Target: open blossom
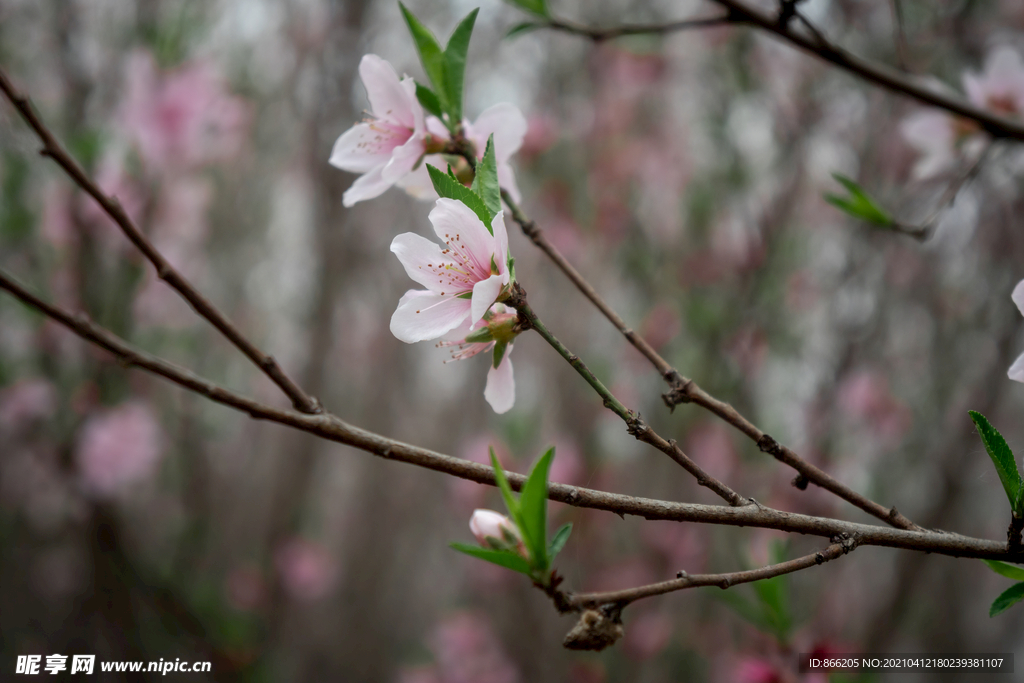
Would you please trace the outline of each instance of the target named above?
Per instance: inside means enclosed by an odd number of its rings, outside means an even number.
[[[486,509],[475,509],[470,521],[470,528],[479,543],[487,547],[498,549],[514,548],[526,558],[526,552],[520,532],[514,523],[506,516],[494,511]]]
[[[517,203],[521,198],[510,160],[521,148],[528,126],[526,119],[517,107],[509,103],[499,103],[487,108],[473,123],[463,119],[464,136],[474,144],[478,159],[483,157],[489,137],[493,134],[496,166],[500,186],[508,191]],[[398,185],[411,195],[420,198],[432,198],[436,196],[426,168],[427,163],[443,170],[449,162],[438,153],[426,156],[423,164],[400,181]],[[428,117],[425,126],[435,141],[443,142],[449,140],[449,134],[440,120],[435,117]]]
[[[400,80],[394,68],[386,61],[376,55],[368,54],[363,57],[359,66],[360,77],[366,89],[371,108],[370,119],[355,125],[340,136],[333,147],[329,163],[339,169],[362,174],[343,195],[343,204],[348,208],[360,201],[375,198],[411,172],[420,162],[425,152],[426,131],[423,110],[417,99],[415,82],[410,76]]]
[[[488,374],[484,394],[485,398],[496,413],[502,414],[510,410],[514,403],[515,389],[513,370],[510,357],[513,346],[511,341],[518,333],[515,328],[518,317],[514,310],[496,302],[479,322],[471,325],[467,322],[450,334],[456,339],[439,342],[438,346],[447,347],[456,347],[452,354],[452,360],[461,360],[475,356],[483,352],[493,352],[492,360]]]
[[[146,404],[135,402],[130,402],[90,417],[83,427],[75,455],[83,486],[86,491],[97,498],[111,498],[152,475],[158,466],[162,451],[162,433],[156,417]]]
[[[965,73],[962,79],[964,89],[969,99],[974,105],[1002,115],[1017,116],[1024,112],[1024,62],[1015,50],[1007,46],[1002,46],[991,51],[986,59],[983,72],[979,74]]]
[[[1020,355],[1008,370],[1008,377],[1013,380],[1024,383],[1024,354]],[[1012,299],[1022,314],[1024,314],[1024,280],[1021,280],[1016,286],[1012,293]]]
[[[510,272],[508,266],[508,242],[502,212],[498,212],[492,220],[490,232],[475,212],[461,202],[441,197],[429,215],[436,234],[447,246],[443,249],[434,242],[413,233],[404,233],[394,238],[391,247],[410,277],[427,290],[410,290],[402,297],[390,323],[391,332],[400,340],[409,343],[438,338],[454,330],[468,318],[473,325],[481,319],[510,283]]]

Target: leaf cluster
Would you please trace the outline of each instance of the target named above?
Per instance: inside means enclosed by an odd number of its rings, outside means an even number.
[[[859,184],[847,177],[837,173],[832,173],[833,178],[847,190],[848,196],[843,196],[832,193],[826,193],[824,197],[826,201],[853,217],[881,227],[892,228],[895,224],[894,218],[887,212],[871,197],[864,190]]]

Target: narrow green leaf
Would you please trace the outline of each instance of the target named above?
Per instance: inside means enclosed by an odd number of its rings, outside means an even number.
[[[439,43],[433,33],[424,25],[405,7],[403,3],[399,2],[401,10],[417,48],[424,69],[433,87],[433,91],[438,99],[442,109],[449,109],[445,100],[448,91],[445,80],[445,57]]]
[[[560,553],[570,536],[572,529],[572,523],[568,523],[559,528],[554,535],[548,548],[548,555],[549,561],[553,561],[556,556]]]
[[[489,549],[467,544],[452,542],[449,546],[458,551],[469,555],[527,575],[531,575],[531,568],[528,561],[513,551]]]
[[[989,560],[983,560],[991,570],[1005,577],[1018,581],[1024,581],[1024,568],[999,561]]]
[[[508,30],[505,35],[505,39],[511,39],[544,27],[543,23],[527,21],[517,24]]]
[[[416,95],[419,102],[427,112],[439,118],[442,116],[442,110],[440,102],[436,94],[429,88],[417,82],[416,85]]]
[[[489,452],[499,489],[501,493],[507,508],[514,522],[519,526],[519,503],[515,498],[506,476],[495,454],[493,447],[489,447]]]
[[[853,217],[878,225],[886,227],[892,226],[894,222],[893,218],[853,180],[838,173],[833,173],[833,178],[842,185],[850,194],[849,198],[829,193],[824,196],[825,200]]]
[[[550,565],[547,553],[547,506],[548,474],[554,455],[554,448],[550,448],[535,464],[522,488],[519,501],[521,513],[522,525],[520,529],[524,537],[524,542],[530,551],[535,570],[546,571]]]
[[[442,172],[434,166],[427,164],[427,169],[435,189],[439,196],[460,201],[473,210],[483,223],[490,229],[490,223],[491,215],[480,197],[453,177]]]
[[[1020,516],[1022,512],[1019,508],[1019,492],[1021,488],[1021,478],[1013,454],[1002,435],[995,429],[983,415],[975,411],[968,411],[975,424],[984,444],[987,452],[993,463],[1003,486],[1015,516]]]
[[[476,194],[480,196],[490,213],[491,218],[501,210],[501,200],[493,138],[493,133],[488,139],[483,157],[476,166],[472,189]],[[485,221],[489,231],[493,232],[490,225],[490,220]]]
[[[533,14],[546,18],[550,17],[549,11],[546,0],[505,0],[510,4]]]
[[[990,608],[990,617],[996,616],[1023,599],[1024,599],[1024,581],[1013,585],[996,598]]]
[[[448,112],[452,120],[458,122],[462,120],[462,112],[464,81],[464,75],[469,44],[474,25],[479,10],[478,8],[471,11],[457,26],[450,37],[444,53],[445,75],[447,90]]]

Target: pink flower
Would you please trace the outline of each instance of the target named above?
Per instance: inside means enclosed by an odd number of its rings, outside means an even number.
[[[962,78],[964,89],[970,101],[975,105],[1003,115],[1018,116],[1024,112],[1024,62],[1015,50],[1007,46],[1002,46],[991,50],[986,59],[982,74],[965,73]]]
[[[1024,354],[1020,355],[1008,370],[1008,377],[1015,381],[1024,383]],[[1022,314],[1024,314],[1024,280],[1021,280],[1015,287],[1012,293],[1011,297],[1014,302]]]
[[[185,66],[165,74],[159,73],[151,54],[137,51],[128,62],[127,92],[119,117],[125,130],[133,138],[144,161],[160,171],[170,168],[192,167],[233,158],[240,152],[245,142],[250,114],[247,102],[229,94],[223,80],[209,64],[198,63]]]
[[[411,172],[420,162],[425,152],[426,133],[423,110],[416,97],[416,84],[410,76],[400,80],[395,70],[388,62],[373,54],[367,54],[360,61],[359,72],[371,105],[370,119],[355,125],[339,137],[332,150],[329,163],[339,169],[362,174],[343,195],[343,204],[348,208],[360,201],[375,198]]]
[[[431,640],[431,650],[435,653],[438,679],[447,683],[518,683],[520,676],[514,665],[509,659],[487,618],[474,612],[461,612],[446,618],[433,629]]]
[[[162,434],[157,420],[147,405],[132,401],[90,417],[83,427],[75,454],[83,485],[87,492],[99,498],[109,498],[151,476],[155,470],[162,453]]]
[[[486,547],[498,549],[507,549],[514,548],[526,558],[526,553],[520,532],[514,523],[506,516],[494,511],[485,509],[476,509],[471,517],[470,524],[470,529],[480,544]]]
[[[30,378],[21,380],[0,392],[0,429],[15,429],[38,420],[50,417],[57,408],[58,398],[56,388],[50,381],[40,378]]]
[[[492,362],[489,369],[484,393],[485,398],[496,413],[502,414],[513,408],[515,396],[515,387],[513,371],[510,357],[513,346],[512,339],[518,334],[514,329],[518,318],[517,314],[502,304],[495,303],[479,322],[472,325],[465,322],[449,335],[457,339],[438,342],[439,347],[457,347],[452,356],[452,360],[460,360],[472,357],[480,353],[493,351]]]
[[[326,596],[333,587],[336,577],[336,566],[328,552],[321,546],[305,539],[295,538],[284,543],[275,553],[275,562],[282,584],[289,595],[298,600],[305,601],[312,601]]]
[[[477,159],[483,157],[489,137],[493,134],[496,164],[500,186],[508,191],[517,203],[521,197],[510,162],[511,157],[521,149],[528,126],[525,118],[518,108],[509,103],[499,103],[488,108],[473,122],[463,121],[464,136],[475,144]],[[436,196],[426,168],[427,163],[444,170],[449,162],[440,153],[426,156],[423,164],[397,184],[416,198],[432,198]],[[449,140],[449,135],[443,124],[435,117],[427,117],[426,127],[433,138],[441,142]]]
[[[402,297],[390,323],[391,332],[400,340],[409,343],[438,338],[454,330],[469,317],[471,325],[479,321],[511,282],[508,264],[508,242],[502,212],[497,213],[491,224],[492,234],[477,215],[463,203],[442,197],[428,216],[436,233],[448,247],[443,250],[435,243],[413,233],[404,233],[393,240],[391,248],[401,262],[409,276],[428,290],[410,290]]]

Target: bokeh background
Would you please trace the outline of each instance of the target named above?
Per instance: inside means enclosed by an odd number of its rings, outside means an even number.
[[[952,119],[914,127],[928,111],[747,29],[724,28],[600,43],[544,30],[502,41],[523,13],[486,0],[470,47],[466,111],[470,118],[496,102],[513,102],[530,121],[524,146],[514,161],[526,209],[603,296],[673,364],[815,464],[922,525],[993,538],[1004,538],[1008,515],[999,484],[966,411],[983,411],[1019,452],[1024,451],[1024,389],[1005,371],[1024,346],[1024,324],[1009,295],[1024,273],[1020,147],[1000,142],[947,208],[942,197],[987,143]],[[255,421],[115,362],[12,300],[0,295],[0,678],[12,675],[16,655],[94,653],[102,660],[211,660],[214,680],[451,683],[799,680],[785,664],[795,652],[1016,652],[1020,662],[1024,609],[990,619],[987,606],[1009,583],[976,562],[871,547],[764,588],[700,589],[637,603],[625,612],[626,638],[604,653],[570,653],[559,644],[572,623],[520,577],[450,551],[449,540],[470,541],[467,522],[474,507],[501,507],[496,492]],[[197,286],[335,413],[354,424],[443,452],[483,462],[492,445],[509,468],[523,472],[546,447],[556,445],[554,481],[688,502],[717,502],[661,454],[634,441],[573,372],[534,335],[515,343],[516,406],[498,417],[482,399],[486,360],[445,363],[445,350],[399,342],[388,332],[389,317],[410,282],[387,246],[402,231],[429,234],[428,205],[395,191],[345,210],[340,196],[355,178],[326,164],[332,143],[368,106],[355,68],[370,51],[420,79],[423,73],[393,0],[1,0],[0,62],[76,156]],[[40,293],[223,385],[284,407],[277,390],[166,287],[91,201],[37,153],[38,143],[6,103],[0,109],[0,264]],[[511,224],[511,250],[535,310],[629,406],[739,492],[786,510],[871,522],[861,512],[817,490],[792,488],[792,474],[714,418],[691,405],[666,410],[659,376]],[[829,36],[858,54],[923,75],[958,93],[998,50],[1024,55],[1024,14],[1018,2],[900,0],[905,36],[900,50],[890,0],[812,0],[800,6]],[[614,589],[692,572],[737,570],[814,550],[821,542],[752,530],[654,522],[552,505],[553,522],[576,525],[558,565],[570,590]],[[921,222],[940,209],[935,235],[924,243],[857,223],[826,203],[835,171],[855,178],[903,222]],[[715,14],[710,2],[553,2],[555,13],[597,26]],[[409,7],[443,38],[475,2],[410,0]],[[1017,115],[1014,80],[1006,97],[980,103]]]

